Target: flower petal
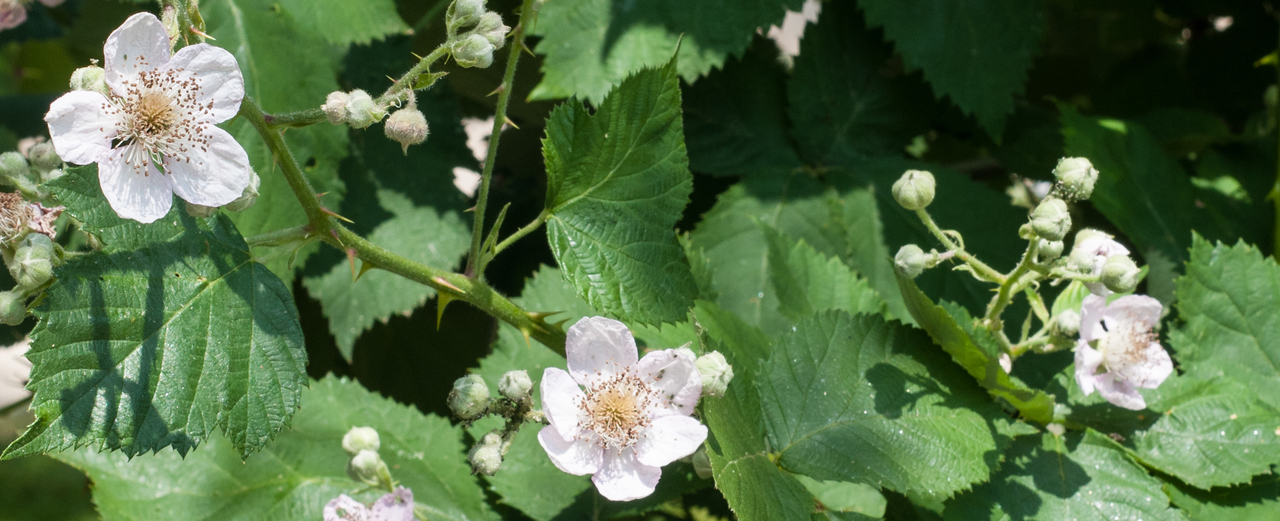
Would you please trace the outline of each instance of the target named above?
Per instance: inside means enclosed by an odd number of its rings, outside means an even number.
[[[136,167],[125,158],[137,154],[146,154],[141,151],[133,152],[137,144],[111,150],[105,158],[99,161],[99,181],[104,194],[113,209],[120,217],[146,223],[154,222],[167,214],[172,206],[172,191],[169,176],[159,172],[147,157],[144,167]]]
[[[581,405],[585,399],[585,395],[569,374],[558,368],[550,367],[545,369],[541,386],[541,395],[543,410],[552,427],[556,428],[562,438],[569,439],[577,438],[580,431]]]
[[[172,156],[164,157],[164,166],[171,179],[174,193],[188,202],[209,207],[218,207],[229,203],[240,197],[252,178],[250,163],[246,152],[230,134],[220,128],[209,125],[205,130],[205,137],[208,142],[206,151],[191,151],[186,159]]]
[[[368,518],[369,512],[367,507],[363,504],[344,494],[332,500],[324,507],[322,513],[323,517],[323,521],[362,521]]]
[[[135,14],[129,18],[107,38],[104,47],[104,79],[116,94],[122,96],[126,95],[126,88],[122,81],[141,72],[153,70],[164,65],[169,61],[170,41],[161,21],[152,14],[143,12]]]
[[[47,7],[55,7],[63,3],[66,0],[39,0],[39,2]]]
[[[637,362],[637,349],[634,338],[625,325],[618,321],[599,316],[582,318],[567,331],[566,350],[569,372],[578,383],[589,386],[598,379],[602,379],[625,370]]]
[[[629,501],[645,497],[653,493],[661,475],[661,468],[645,465],[637,461],[633,449],[627,448],[620,453],[612,450],[605,450],[603,463],[599,471],[595,473],[592,479],[600,494],[611,501]]]
[[[1106,373],[1097,377],[1096,384],[1100,395],[1109,402],[1117,406],[1132,410],[1142,410],[1147,408],[1143,397],[1132,383],[1117,379],[1112,373]]]
[[[27,13],[25,8],[20,4],[15,3],[7,9],[0,9],[0,30],[10,29],[21,25],[27,18]]]
[[[110,152],[112,140],[118,133],[118,118],[109,113],[110,103],[104,95],[95,92],[81,91],[72,91],[53,101],[44,119],[48,125],[52,142],[58,155],[66,162],[83,165],[97,162]]]
[[[1159,387],[1173,372],[1173,366],[1171,358],[1159,343],[1153,342],[1144,349],[1141,364],[1128,366],[1126,373],[1121,376],[1129,382],[1138,387],[1152,389]]]
[[[196,102],[203,108],[212,102],[212,106],[207,115],[213,123],[219,123],[230,119],[235,116],[245,94],[243,77],[235,57],[225,49],[202,43],[183,48],[173,55],[167,66],[171,70],[180,71],[182,76],[190,78],[198,84]]]
[[[1140,325],[1139,329],[1151,330],[1158,322],[1163,310],[1163,306],[1157,299],[1144,295],[1128,295],[1117,299],[1109,303],[1102,311],[1102,317],[1110,331],[1118,330],[1120,322],[1136,322]]]
[[[1093,393],[1098,378],[1096,373],[1103,360],[1103,354],[1089,346],[1088,344],[1082,341],[1077,346],[1075,354],[1075,378],[1083,394],[1087,396]]]
[[[1106,335],[1106,331],[1102,326],[1103,312],[1106,306],[1106,297],[1095,295],[1089,295],[1084,298],[1081,308],[1081,321],[1079,329],[1079,335],[1081,340],[1085,342],[1091,342],[1100,339]]]
[[[590,440],[584,439],[567,440],[561,436],[554,427],[546,426],[539,431],[538,440],[555,466],[566,473],[578,475],[594,474],[600,470],[605,450],[600,445]]]
[[[402,487],[397,487],[393,493],[385,494],[375,502],[372,508],[372,521],[414,521],[414,505],[413,494],[409,489]]]
[[[701,376],[695,365],[695,357],[690,349],[669,349],[649,353],[635,365],[635,370],[642,380],[648,382],[651,387],[658,391],[667,402],[668,407],[664,407],[657,415],[677,414],[688,415],[692,413],[702,392]]]
[[[676,460],[692,454],[705,441],[708,431],[698,420],[688,416],[668,416],[653,420],[651,424],[641,435],[634,446],[637,460],[642,464],[654,467],[665,466]]]

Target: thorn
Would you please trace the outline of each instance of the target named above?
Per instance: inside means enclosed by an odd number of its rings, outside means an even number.
[[[432,280],[437,283],[456,292],[460,294],[464,293],[462,289],[459,288],[440,276],[435,276]]]
[[[345,250],[350,266],[353,284],[358,280],[358,275],[356,271],[355,261],[356,259],[356,251],[352,248],[348,248]]]
[[[448,293],[437,292],[438,297],[437,310],[437,331],[439,331],[442,323],[442,317],[448,304],[457,299]]]
[[[376,268],[373,264],[367,261],[362,260],[361,267],[358,274],[356,276],[357,280],[363,276],[367,272],[372,270]]]
[[[521,129],[509,118],[504,115],[504,118],[505,124],[509,125],[517,130]]]
[[[394,83],[398,83],[398,79],[392,77],[388,75],[389,76],[385,76],[389,79]]]
[[[505,84],[501,84],[491,92],[490,93],[486,95],[486,97],[490,97],[499,94],[505,90]]]
[[[193,26],[189,26],[188,29],[189,31],[209,40],[213,40],[216,41],[216,38],[213,37],[200,30]]]
[[[465,212],[474,212],[475,210],[475,206],[473,206],[467,209],[463,211]]]
[[[351,220],[328,209],[321,206],[321,211],[324,213],[339,219],[348,223],[355,223]]]
[[[522,329],[520,330],[526,342],[527,347],[531,349],[531,340],[530,342],[531,337],[530,332],[526,329]]]
[[[420,60],[424,59],[424,57],[419,55],[416,53],[411,51],[410,54],[416,58],[416,59]]]
[[[550,316],[560,314],[565,312],[563,311],[546,311],[544,312],[526,312],[526,315],[535,320],[542,320]]]
[[[317,199],[321,198],[329,193],[330,192],[322,192],[324,193],[319,193],[315,194],[315,196]]]
[[[536,56],[533,51],[528,48],[526,44],[522,41],[521,42],[520,40],[519,45],[524,52],[528,53],[531,57],[535,57],[536,59]]]
[[[332,236],[339,244],[341,246],[345,248],[345,244],[343,243],[335,230],[330,229],[329,232]]]

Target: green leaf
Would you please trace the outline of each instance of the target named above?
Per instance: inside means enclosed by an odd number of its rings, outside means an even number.
[[[0,473],[6,485],[0,489],[0,508],[6,521],[35,520],[92,521],[101,519],[94,508],[87,488],[88,480],[83,473],[49,457],[35,456],[10,460],[0,461]]]
[[[815,499],[826,511],[855,513],[878,519],[884,517],[886,502],[884,497],[876,488],[866,484],[831,481],[818,481],[803,475],[796,475],[797,479],[814,495]]]
[[[915,137],[928,129],[928,110],[932,103],[924,86],[917,78],[888,72],[892,50],[875,31],[866,30],[853,2],[834,2],[824,5],[818,24],[806,29],[788,87],[789,104],[794,136],[801,150],[811,161],[832,162],[868,156],[901,155],[904,147]]]
[[[694,5],[676,0],[657,0],[620,6],[611,0],[559,0],[546,4],[540,12],[531,33],[542,38],[535,50],[545,56],[542,67],[544,78],[529,96],[534,99],[579,97],[598,102],[628,75],[646,67],[659,66],[667,62],[679,46],[679,74],[689,82],[723,64],[729,55],[740,55],[747,48],[758,28],[781,22],[785,7],[799,12],[802,0],[755,0],[746,3],[729,0],[707,0]]]
[[[683,141],[678,80],[674,61],[661,68],[644,70],[631,77],[609,95],[593,115],[577,101],[560,105],[550,114],[544,146],[548,180],[546,201],[548,241],[564,274],[591,306],[628,321],[651,324],[682,321],[697,289],[686,258],[673,229],[686,204],[693,185]]]
[[[864,0],[857,5],[864,9],[869,25],[882,27],[909,68],[921,70],[938,98],[948,97],[967,114],[972,114],[997,141],[1002,135],[1006,117],[1014,111],[1014,97],[1023,93],[1033,58],[1037,54],[1044,23],[1041,2],[1017,0],[939,1],[913,0],[900,1],[882,0]]]
[[[816,312],[840,309],[852,314],[863,313],[882,313],[885,307],[884,302],[868,283],[836,258],[828,258],[819,253],[802,240],[793,242],[770,225],[760,224],[768,243],[769,276],[779,301],[778,311],[790,321],[795,322]]]
[[[283,11],[292,17],[300,26],[309,28],[329,42],[335,44],[366,43],[392,33],[408,31],[409,27],[398,15],[395,0],[281,0],[279,4]]]
[[[210,436],[214,428],[223,430],[241,457],[258,451],[286,425],[298,406],[300,390],[306,386],[304,341],[293,298],[278,278],[248,255],[247,246],[225,215],[202,221],[183,215],[183,233],[169,241],[111,253],[90,253],[75,257],[54,272],[58,279],[34,313],[41,320],[32,334],[32,349],[26,355],[33,365],[29,388],[35,391],[32,407],[38,420],[5,453],[6,458],[85,447],[120,450],[131,456],[172,446],[182,455]]]
[[[1028,419],[1043,424],[1053,419],[1054,397],[1013,380],[999,364],[999,351],[988,331],[974,329],[973,320],[964,309],[952,304],[949,309],[935,304],[909,279],[899,277],[901,292],[918,324],[928,332],[929,336],[984,388],[994,396],[1004,399],[1016,408]]]
[[[1280,440],[1275,431],[1280,412],[1257,401],[1250,389],[1232,380],[1226,375],[1217,373],[1210,380],[1182,376],[1168,380],[1159,388],[1160,398],[1152,407],[1165,412],[1154,424],[1134,440],[1136,455],[1146,464],[1202,489],[1246,483],[1255,475],[1268,473],[1273,465],[1280,464]]]
[[[1199,490],[1188,485],[1174,483],[1165,485],[1165,490],[1171,498],[1173,503],[1185,511],[1190,518],[1197,521],[1249,521],[1280,518],[1280,475],[1273,473],[1258,476],[1249,484],[1226,488],[1216,488],[1210,491]]]
[[[1185,275],[1177,280],[1177,309],[1183,324],[1169,334],[1170,342],[1181,366],[1200,371],[1219,371],[1246,385],[1258,397],[1275,408],[1280,408],[1280,268],[1272,258],[1263,257],[1257,248],[1240,243],[1234,246],[1214,245],[1197,235],[1194,239]]]
[[[318,297],[342,355],[350,361],[357,336],[374,326],[375,321],[386,321],[394,314],[409,313],[425,304],[436,292],[428,286],[408,281],[398,275],[378,269],[369,270],[354,281],[352,277],[364,267],[342,262],[332,267],[324,276],[303,279],[308,292]],[[417,207],[405,196],[391,190],[379,190],[377,195],[382,207],[393,212],[394,217],[378,225],[367,237],[371,242],[414,261],[437,267],[453,267],[470,246],[470,227],[453,212],[441,214],[431,207]]]
[[[51,182],[46,185],[52,194],[61,204],[66,206],[66,212],[81,222],[84,230],[99,238],[105,252],[130,251],[144,246],[168,241],[184,233],[184,227],[180,217],[185,214],[181,200],[175,200],[174,206],[166,216],[150,224],[143,224],[133,220],[119,217],[103,194],[99,184],[97,164],[83,166],[71,166],[65,170],[66,175]]]
[[[717,487],[724,496],[737,518],[745,521],[806,518],[813,509],[813,497],[794,476],[778,468],[772,459],[766,441],[763,418],[756,386],[758,368],[769,351],[769,339],[763,333],[712,303],[698,300],[695,306],[695,315],[711,340],[711,347],[721,352],[735,369],[735,376],[723,397],[702,399],[700,406],[702,416],[710,432],[706,445]]]
[[[1128,457],[1122,448],[1102,434],[1091,430],[1084,434],[1069,433],[1061,437],[1048,433],[1035,437],[1017,438],[1004,456],[1004,462],[989,484],[984,484],[948,504],[944,516],[947,520],[1059,520],[1104,521],[1117,519],[1186,520],[1186,515],[1171,506],[1159,482]]]
[[[818,314],[797,324],[795,330],[779,337],[767,364],[762,367],[758,384],[769,439],[781,468],[820,480],[862,482],[924,497],[945,498],[987,479],[999,442],[994,438],[996,417],[1004,420],[1003,413],[952,365],[938,359],[929,339],[919,331],[869,315],[852,316],[838,310]]]
[[[412,490],[415,501],[433,519],[462,520],[497,519],[485,504],[484,494],[465,461],[460,429],[433,415],[425,416],[411,408],[381,397],[348,380],[330,377],[316,382],[303,395],[301,411],[295,416],[292,430],[281,434],[275,443],[243,462],[225,438],[213,437],[208,445],[184,458],[172,453],[139,456],[130,460],[122,455],[83,450],[61,455],[63,460],[86,471],[95,483],[94,500],[104,519],[112,521],[167,519],[230,521],[268,519],[283,521],[313,521],[321,518],[324,504],[343,493],[363,502],[371,502],[385,492],[351,480],[345,473],[349,457],[342,449],[342,438],[352,426],[371,426],[379,432],[381,445],[379,453],[400,485]]]

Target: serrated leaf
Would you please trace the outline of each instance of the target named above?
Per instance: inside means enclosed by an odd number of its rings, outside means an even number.
[[[381,446],[379,453],[400,485],[413,490],[415,502],[427,512],[429,519],[472,520],[497,519],[485,504],[484,494],[465,461],[460,429],[433,415],[425,416],[411,408],[381,397],[348,380],[331,377],[316,382],[303,394],[301,411],[295,416],[292,430],[282,433],[270,447],[242,462],[229,443],[221,437],[212,438],[209,444],[184,458],[172,453],[139,456],[131,460],[121,455],[84,450],[63,454],[60,458],[86,471],[95,483],[94,500],[104,519],[111,521],[168,519],[233,521],[267,519],[282,521],[313,521],[320,518],[325,503],[343,493],[364,502],[372,502],[384,492],[350,480],[345,471],[350,457],[342,450],[342,438],[352,426],[369,426],[379,431]]]
[[[989,477],[992,452],[1001,444],[994,436],[995,421],[1004,419],[1002,412],[953,365],[939,359],[925,334],[873,315],[850,316],[844,311],[820,313],[797,324],[794,331],[779,336],[767,364],[762,367],[758,384],[769,439],[781,468],[820,480],[862,482],[931,498],[945,498]]]
[[[797,479],[813,494],[815,499],[825,511],[832,512],[860,514],[872,519],[878,519],[883,517],[885,512],[886,500],[879,490],[867,484],[832,481],[818,481],[803,475],[796,475]]]
[[[928,129],[927,116],[931,101],[924,85],[915,77],[892,72],[887,63],[893,53],[891,47],[883,42],[878,32],[865,29],[856,5],[850,1],[825,4],[818,24],[807,27],[788,87],[789,108],[794,136],[801,150],[810,161],[831,163],[860,157],[884,155],[900,155],[912,138]]]
[[[300,26],[309,28],[330,43],[344,45],[352,43],[366,43],[392,33],[408,31],[409,27],[398,15],[395,0],[281,0],[279,5],[282,10],[293,18]]]
[[[863,313],[882,313],[885,308],[884,302],[865,280],[852,271],[838,259],[825,257],[802,240],[793,242],[771,226],[761,223],[761,228],[768,244],[769,278],[779,300],[778,311],[790,321],[796,322],[819,311],[843,310],[852,314]]]
[[[1014,97],[1022,93],[1045,26],[1041,1],[1007,0],[958,0],[924,1],[863,0],[858,4],[865,12],[869,25],[883,27],[887,38],[893,41],[908,68],[920,68],[939,99],[948,96],[966,113],[974,115],[980,124],[997,140],[1002,134],[1006,117],[1014,112]]]
[[[1250,484],[1226,488],[1216,488],[1210,491],[1199,490],[1188,485],[1172,483],[1165,485],[1165,490],[1171,498],[1173,503],[1185,511],[1189,518],[1196,521],[1249,521],[1280,518],[1280,475],[1274,473],[1256,476]]]
[[[682,321],[697,289],[686,258],[673,230],[693,188],[683,141],[678,80],[674,60],[660,69],[647,69],[632,76],[610,94],[593,115],[577,101],[560,105],[550,114],[544,146],[548,180],[546,201],[548,242],[567,279],[592,307],[628,321],[651,324]]]
[[[1017,438],[1004,456],[1004,462],[988,484],[983,484],[947,505],[944,517],[949,520],[989,519],[994,521],[1033,520],[1054,521],[1068,519],[1084,521],[1108,521],[1116,519],[1185,520],[1186,516],[1176,508],[1172,508],[1158,481],[1130,459],[1117,444],[1103,435],[1091,430],[1084,434],[1072,432],[1062,437],[1047,433],[1037,437]]]
[[[170,212],[164,217],[152,223],[143,224],[133,220],[120,218],[112,208],[102,192],[99,182],[97,164],[83,166],[71,166],[65,170],[66,174],[46,185],[54,197],[66,207],[66,212],[81,222],[82,228],[100,239],[106,252],[127,251],[148,245],[169,241],[185,232],[181,218],[184,211],[180,200],[176,200]]]
[[[29,388],[35,391],[32,406],[38,420],[5,453],[5,458],[85,447],[122,451],[132,455],[172,446],[182,455],[221,428],[242,457],[258,451],[290,421],[306,383],[304,340],[292,297],[280,280],[248,254],[246,245],[225,215],[201,221],[183,215],[183,233],[168,241],[110,253],[101,252],[75,257],[54,272],[58,278],[34,313],[41,320],[32,334],[32,349],[25,355],[34,363]]]
[[[665,64],[679,45],[680,75],[690,83],[714,68],[721,66],[728,55],[740,55],[748,46],[757,29],[779,23],[784,15],[784,9],[800,10],[802,0],[753,0],[745,3],[728,0],[709,0],[692,5],[676,0],[657,0],[620,6],[609,0],[562,0],[545,5],[539,14],[532,34],[543,37],[534,50],[545,56],[542,67],[544,78],[531,94],[532,99],[547,99],[577,97],[599,102],[610,89],[628,75],[641,69]]]
[[[929,336],[983,387],[994,396],[1004,399],[1016,408],[1029,420],[1044,424],[1053,420],[1054,397],[1014,381],[1000,365],[998,348],[992,339],[986,342],[974,338],[976,331],[968,314],[964,309],[954,305],[949,309],[935,304],[909,279],[899,276],[901,292],[912,315]],[[989,336],[989,331],[980,331]]]

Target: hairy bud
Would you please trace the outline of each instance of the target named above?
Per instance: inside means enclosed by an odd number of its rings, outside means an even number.
[[[1108,290],[1118,293],[1129,293],[1135,289],[1139,281],[1141,273],[1135,262],[1126,255],[1114,255],[1108,258],[1102,269],[1101,281]]]
[[[1031,225],[1033,230],[1038,237],[1051,241],[1059,241],[1063,239],[1071,226],[1071,220],[1068,208],[1065,202],[1055,197],[1049,197],[1042,201],[1031,214]]]
[[[366,128],[376,122],[381,121],[386,114],[385,109],[378,106],[367,92],[359,89],[349,92],[346,107],[346,120],[351,127],[359,129]]]
[[[335,91],[328,94],[322,109],[330,123],[337,125],[347,122],[347,106],[349,99],[349,95],[341,91]]]
[[[464,27],[476,22],[485,11],[485,0],[455,0],[450,7],[446,17],[448,25],[453,28]]]
[[[42,142],[34,145],[28,150],[28,158],[32,166],[42,173],[61,167],[63,163],[62,159],[58,155],[53,144],[48,142]]]
[[[730,382],[734,376],[733,368],[728,363],[723,355],[716,350],[695,359],[695,366],[701,375],[703,396],[720,397],[724,395]]]
[[[410,145],[416,145],[425,141],[429,132],[428,124],[423,114],[414,107],[406,107],[395,112],[389,117],[384,125],[384,132],[388,138],[401,144],[403,152],[407,155],[407,150]]]
[[[455,40],[451,49],[452,55],[459,65],[466,67],[488,68],[492,63],[494,47],[487,38],[479,34],[471,34],[467,37]]]
[[[380,440],[378,432],[374,429],[370,427],[352,427],[344,437],[342,441],[343,449],[350,455],[354,457],[362,451],[370,451],[377,452],[380,447]]]
[[[347,468],[348,474],[353,480],[377,486],[386,475],[389,482],[390,471],[377,452],[369,450],[362,450],[352,457]]]
[[[500,393],[506,398],[515,402],[519,402],[529,397],[533,384],[527,372],[523,370],[514,370],[503,374],[499,381],[498,386]]]
[[[33,233],[27,235],[21,242],[8,266],[10,273],[21,289],[30,290],[41,286],[52,278],[54,246],[50,238],[44,234]]]
[[[1051,241],[1043,239],[1038,239],[1039,262],[1050,262],[1061,257],[1065,247],[1063,241]]]
[[[1055,317],[1052,331],[1056,334],[1065,337],[1073,337],[1078,333],[1081,322],[1081,316],[1078,312],[1069,309],[1061,312]]]
[[[16,326],[22,323],[26,317],[26,307],[23,295],[15,291],[4,291],[0,293],[0,323],[7,325]]]
[[[920,248],[913,244],[908,244],[901,247],[895,257],[894,262],[895,266],[899,273],[908,278],[913,279],[921,274],[926,267],[928,260],[928,255]]]
[[[1084,200],[1090,197],[1099,173],[1087,158],[1062,158],[1054,170],[1054,174],[1058,181],[1061,193],[1064,197],[1074,200]]]
[[[70,89],[80,91],[96,92],[107,96],[110,92],[110,87],[105,83],[104,71],[100,66],[90,66],[77,69],[72,73],[70,80]]]
[[[23,155],[17,152],[6,152],[0,155],[0,177],[7,178],[11,184],[17,183],[21,179],[28,175],[29,167],[27,160]]]
[[[245,188],[240,197],[223,207],[230,211],[242,211],[250,208],[256,203],[256,199],[260,196],[259,192],[261,180],[256,171],[251,171],[251,175],[250,184]]]
[[[503,457],[501,449],[502,441],[498,433],[494,432],[489,432],[469,451],[468,458],[474,473],[489,476],[496,475],[503,461]]]
[[[456,380],[448,397],[448,406],[458,418],[465,420],[472,420],[478,418],[487,410],[490,394],[486,384],[480,376],[472,374],[463,377]]]
[[[505,43],[505,39],[509,29],[503,22],[501,15],[495,12],[485,12],[480,18],[474,31],[475,34],[481,35],[487,39],[494,49],[501,49]]]
[[[931,203],[935,195],[936,184],[933,176],[930,172],[917,170],[908,170],[892,185],[892,193],[895,199],[900,205],[909,210],[916,210],[925,208]]]

